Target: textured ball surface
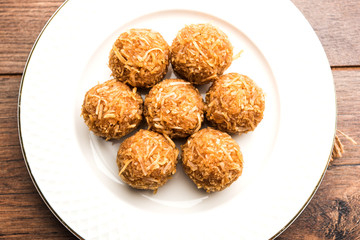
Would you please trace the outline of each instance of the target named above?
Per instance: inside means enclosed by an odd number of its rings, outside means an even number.
[[[90,89],[85,95],[82,107],[82,115],[88,127],[95,135],[103,137],[107,140],[112,139],[119,139],[132,131],[138,127],[142,119],[143,105],[143,101],[140,95],[136,92],[136,88],[132,90],[125,84],[113,79],[97,85]]]
[[[151,87],[163,79],[167,72],[169,63],[169,57],[170,51],[169,46],[160,33],[147,29],[130,29],[129,31],[122,33],[114,43],[110,52],[109,61],[109,66],[112,72],[112,76],[123,82],[135,87]]]
[[[156,190],[161,186],[165,184],[176,171],[178,151],[173,142],[162,135],[158,133],[141,129],[134,135],[124,140],[120,146],[117,155],[117,159],[116,159],[119,170],[119,175],[121,179],[132,187],[138,189],[145,189]]]
[[[165,134],[172,138],[181,137],[186,137],[199,130],[204,118],[204,111],[205,105],[199,91],[190,83],[186,81],[178,79],[167,79],[154,86],[146,97],[144,105],[144,114],[147,122],[151,130]]]
[[[262,89],[255,84],[255,82],[248,77],[237,73],[230,73],[222,76],[217,80],[213,84],[209,89],[206,95],[206,118],[218,129],[230,133],[236,133],[241,134],[254,130],[263,118],[265,107],[265,98]]]
[[[243,166],[243,157],[238,144],[226,133],[210,128],[205,128],[192,135],[182,147],[182,162],[185,173],[188,175],[198,188],[202,188],[208,192],[220,191],[231,185],[242,174]]]
[[[232,63],[233,52],[233,48],[226,34],[216,27],[210,24],[192,24],[181,29],[172,43],[171,48],[171,64],[176,74],[190,82],[197,85],[208,83],[218,78]]]

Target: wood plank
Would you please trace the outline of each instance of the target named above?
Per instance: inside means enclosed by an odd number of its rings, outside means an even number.
[[[1,111],[0,120],[0,159],[3,159],[4,156],[2,154],[4,150],[7,146],[19,146],[18,134],[17,125],[17,103],[19,87],[21,77],[20,75],[10,76],[12,75],[6,76],[0,76],[0,113]]]
[[[18,94],[20,83],[21,77],[20,75],[14,76],[8,75],[4,75],[0,77],[0,98],[1,102],[0,109],[1,114],[0,118],[4,118],[8,115],[8,111],[10,111],[15,108],[16,110]]]
[[[359,96],[360,88],[360,70],[332,70],[335,82],[336,91],[337,97],[337,129],[343,132],[355,140],[359,144],[355,145],[345,138],[345,137],[338,133],[338,135],[344,145],[345,151],[342,158],[337,159],[331,164],[336,165],[349,165],[360,164],[360,146],[359,148],[360,141],[360,94]]]
[[[13,155],[11,156],[11,160],[2,160],[0,163],[0,196],[3,195],[16,194],[14,195],[31,194],[38,194],[30,178],[23,159],[21,153],[20,147],[16,147],[19,149],[10,148],[13,149],[12,154],[20,155],[22,158],[14,159]]]
[[[340,6],[339,1],[331,0],[332,1],[324,0],[315,1],[301,0],[292,0],[295,4],[303,13],[314,28],[324,46],[330,62],[331,66],[340,66],[355,65],[360,66],[360,37],[360,13],[359,0],[353,0],[343,1]],[[23,1],[5,0],[0,3],[1,12],[0,17],[0,74],[17,73],[22,73],[27,57],[36,38],[45,24],[52,14],[63,2],[63,0],[54,0],[50,1],[42,0],[33,1],[29,0]]]
[[[324,48],[329,60],[331,66],[348,66],[353,65],[360,66],[360,0],[354,0],[341,1],[335,0],[319,0],[315,1],[301,0],[291,0],[299,9],[312,26],[319,38]]]
[[[360,185],[360,180],[358,176],[360,175],[360,166],[338,166],[329,168],[321,185],[311,202],[297,220],[281,235],[276,240],[293,239],[291,240],[314,239],[333,239],[337,240],[346,239],[359,239],[360,233],[360,195],[359,191]]]
[[[0,74],[18,73],[22,72],[29,53],[33,44],[44,25],[57,8],[63,3],[63,0],[38,0],[34,1],[30,0],[20,1],[8,0],[0,1],[0,7],[1,11],[0,18]]]
[[[27,194],[0,194],[0,239],[78,239],[70,233],[53,215],[43,202],[37,192]]]

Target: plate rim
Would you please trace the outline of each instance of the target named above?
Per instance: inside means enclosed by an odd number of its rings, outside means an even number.
[[[33,53],[41,37],[52,20],[65,5],[70,0],[65,0],[55,11],[47,21],[40,32],[35,41],[30,51],[27,59],[25,64],[21,79],[19,89],[17,105],[17,122],[19,141],[21,150],[24,160],[26,168],[33,184],[38,193],[45,204],[51,212],[63,226],[75,236],[79,239],[84,239],[62,219],[48,201],[42,192],[33,174],[29,163],[26,154],[25,147],[23,141],[21,129],[21,120],[20,116],[21,108],[21,101],[23,85],[28,65],[31,59]]]
[[[45,204],[48,208],[61,224],[75,236],[79,239],[85,239],[64,221],[48,201],[43,193],[40,188],[32,172],[26,153],[22,135],[21,124],[21,102],[23,86],[28,66],[31,59],[33,53],[40,39],[47,28],[51,22],[60,11],[70,0],[65,0],[56,10],[47,21],[40,32],[35,41],[29,53],[27,60],[25,64],[20,83],[18,96],[17,113],[17,122],[19,141],[26,168],[33,183],[38,193]],[[275,239],[285,231],[301,214],[304,211],[315,195],[321,184],[323,180],[330,163],[332,152],[335,142],[336,131],[337,125],[337,101],[335,87],[335,83],[334,78],[332,78],[335,94],[334,93],[335,101],[335,127],[332,144],[328,158],[323,171],[315,187],[310,195],[306,201],[303,205],[298,211],[293,218],[289,220],[287,224],[282,228],[274,235],[269,239]],[[289,2],[299,11],[300,11],[293,2]],[[304,17],[305,21],[308,22],[306,18]]]

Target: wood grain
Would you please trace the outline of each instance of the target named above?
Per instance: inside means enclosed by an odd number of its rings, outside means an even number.
[[[0,7],[1,11],[0,16],[0,74],[7,74],[22,73],[28,55],[39,33],[50,17],[54,12],[64,1],[58,0],[35,0],[37,1],[29,0],[22,1],[14,0],[4,0],[0,2]]]
[[[1,223],[0,234],[0,239],[77,239],[68,231],[62,226],[60,222],[56,219],[45,205],[37,192],[24,194],[2,194],[0,200],[0,219]]]
[[[290,0],[295,4],[312,26],[319,38],[324,48],[329,60],[331,66],[360,66],[360,0],[348,0],[344,1],[334,0],[318,0],[314,1],[304,0]]]
[[[337,129],[343,132],[360,144],[360,99],[359,95],[360,91],[360,69],[356,70],[344,71],[333,71],[333,75],[335,80],[336,93],[337,99]],[[343,136],[338,133],[338,135],[342,141],[345,146],[344,158],[339,159],[333,162],[333,166],[340,165],[360,165],[360,146],[353,144]]]

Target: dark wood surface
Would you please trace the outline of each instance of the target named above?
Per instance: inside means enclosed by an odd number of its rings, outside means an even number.
[[[0,4],[0,156],[0,239],[76,239],[56,218],[47,207],[37,192],[26,169],[19,143],[17,127],[17,102],[19,86],[23,69],[28,55],[37,36],[46,22],[52,14],[63,1],[57,0],[2,0]],[[360,4],[360,0],[337,1],[333,0],[292,0],[308,20],[314,29],[323,45],[329,60],[333,73],[336,89],[338,109],[338,129],[347,134],[356,141],[360,142]],[[339,134],[340,138],[345,146],[345,152],[342,158],[335,159],[329,167],[319,189],[307,207],[294,223],[276,239],[360,239],[360,153],[359,146],[355,145]]]

